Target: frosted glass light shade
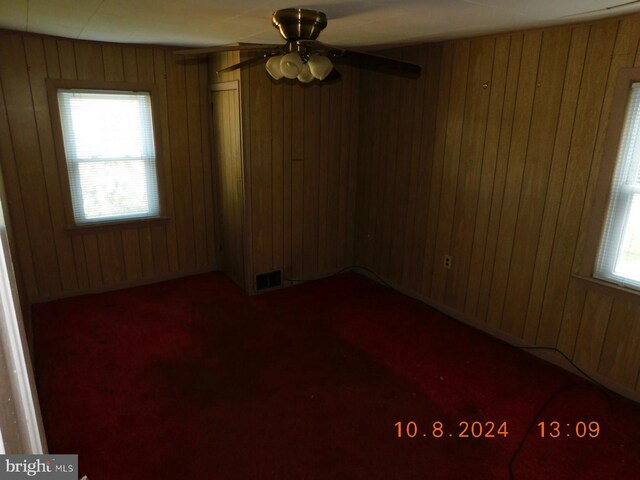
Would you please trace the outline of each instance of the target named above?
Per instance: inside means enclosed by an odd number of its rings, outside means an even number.
[[[266,69],[270,76],[276,80],[280,80],[283,76],[283,72],[281,71],[280,64],[283,55],[274,56],[269,58],[266,63]]]
[[[308,83],[313,82],[314,78],[313,74],[312,74],[309,66],[307,62],[306,64],[303,64],[302,70],[298,76],[297,77],[298,80],[302,83]]]
[[[308,62],[309,67],[313,77],[319,80],[324,80],[329,74],[332,71],[333,67],[331,60],[328,57],[320,55],[312,55]]]
[[[303,66],[303,62],[300,56],[297,52],[290,52],[282,57],[280,63],[280,68],[282,73],[286,78],[290,79],[294,79],[301,73]]]

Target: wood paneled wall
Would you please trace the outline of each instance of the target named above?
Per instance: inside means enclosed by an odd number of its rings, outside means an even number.
[[[326,274],[351,264],[353,256],[358,138],[360,72],[356,69],[340,65],[341,82],[306,85],[284,80],[274,82],[266,73],[263,62],[240,71],[240,81],[245,192],[248,216],[245,228],[249,246],[247,277],[247,291],[253,291],[255,274],[282,268],[286,279],[308,279]],[[211,62],[211,78],[215,84],[215,69],[235,62],[231,55],[224,59],[217,57]],[[221,76],[219,82],[237,78],[236,72]]]
[[[239,52],[228,52],[212,56],[209,61],[211,85],[212,131],[213,153],[215,159],[214,172],[218,208],[220,251],[220,268],[244,290],[246,286],[245,271],[246,264],[247,240],[245,234],[245,215],[244,173],[243,169],[240,85],[240,74],[238,70],[218,75],[215,71],[240,61]]]
[[[479,326],[523,343],[558,347],[583,368],[630,391],[640,392],[640,305],[588,287],[572,274],[589,274],[580,271],[616,77],[619,69],[639,65],[640,16],[630,16],[594,23],[475,38],[402,49],[393,54],[425,65],[425,73],[417,80],[339,66],[344,79],[334,84],[304,86],[268,78],[261,64],[217,78],[211,70],[239,59],[236,55],[220,56],[210,62],[179,62],[164,48],[77,41],[8,32],[0,32],[0,156],[18,266],[30,301],[152,280],[214,267],[217,249],[211,155],[209,149],[209,82],[240,81],[247,288],[251,293],[254,274],[282,268],[286,278],[311,278],[356,263],[370,267],[394,285]],[[169,222],[160,225],[82,233],[65,231],[61,175],[55,154],[44,79],[55,78],[156,82],[161,92],[162,168]],[[442,267],[445,254],[454,257],[451,270]]]
[[[211,82],[212,136],[214,163],[214,174],[218,209],[219,257],[221,270],[243,289],[247,290],[247,267],[249,263],[246,259],[248,248],[245,225],[246,210],[244,184],[245,180],[243,165],[240,84],[240,70],[218,74],[218,70],[241,61],[239,52],[228,52],[209,56],[209,77]]]
[[[14,258],[30,301],[34,301],[146,282],[213,268],[216,258],[208,108],[208,74],[206,64],[180,61],[166,48],[81,41],[4,31],[0,33],[0,158],[14,240]],[[164,188],[165,215],[170,219],[165,223],[87,232],[65,230],[72,220],[65,218],[60,165],[56,157],[45,83],[46,78],[109,81],[153,82],[158,86],[161,98],[154,114],[160,118],[161,132],[159,176]]]
[[[427,70],[418,82],[376,73],[362,75],[355,261],[369,267],[400,288],[492,332],[503,332],[507,338],[529,344],[557,347],[584,369],[611,381],[627,392],[640,392],[640,306],[586,286],[572,274],[590,274],[580,271],[617,73],[622,68],[640,65],[640,17],[636,15],[592,23],[445,42],[435,46],[405,48],[395,54],[422,61]],[[445,254],[454,257],[450,271],[443,267]]]
[[[212,94],[213,118],[225,120],[214,123],[213,141],[216,163],[218,200],[219,210],[220,264],[222,270],[242,288],[245,289],[245,259],[244,198],[240,113],[240,96],[237,82],[230,82],[225,87],[213,90]]]

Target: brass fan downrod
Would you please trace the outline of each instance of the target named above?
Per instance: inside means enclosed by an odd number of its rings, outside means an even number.
[[[278,29],[283,38],[289,42],[294,42],[298,40],[315,40],[323,29],[327,26],[327,18],[325,14],[319,11],[295,8],[289,8],[276,11],[272,15],[272,20],[274,27]]]

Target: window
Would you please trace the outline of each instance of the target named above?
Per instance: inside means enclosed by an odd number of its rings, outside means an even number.
[[[636,289],[640,289],[640,82],[631,85],[613,179],[608,210],[595,269],[594,277]]]
[[[151,95],[147,92],[134,92],[110,90],[58,89],[57,94],[74,217],[76,225],[142,218],[157,217],[160,213],[156,172],[156,160],[151,105]]]

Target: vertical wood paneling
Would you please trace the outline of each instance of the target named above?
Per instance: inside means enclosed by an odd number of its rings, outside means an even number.
[[[50,210],[52,225],[64,224],[65,220],[64,204],[57,162],[47,162],[46,159],[55,158],[55,148],[51,129],[50,116],[46,92],[39,88],[31,88],[31,91],[38,134],[44,177]],[[61,279],[61,289],[66,290],[74,290],[79,287],[76,272],[76,268],[71,239],[62,231],[54,227],[53,231]],[[30,85],[36,85],[43,78],[47,76],[47,68],[43,43],[41,38],[29,36],[24,38],[26,58],[29,69]]]
[[[498,37],[495,44],[492,73],[492,77],[489,83],[490,94],[481,173],[473,241],[469,270],[467,290],[465,301],[465,313],[475,317],[478,305],[484,262],[484,255],[488,240],[488,234],[492,195],[497,179],[497,161],[502,115],[505,98],[506,81],[510,41],[510,37]]]
[[[541,50],[535,88],[536,92],[531,114],[531,121],[522,182],[519,199],[518,212],[513,239],[513,247],[509,269],[502,322],[503,329],[520,337],[523,335],[536,251],[543,211],[553,150],[553,142],[546,140],[553,137],[556,131],[561,97],[563,92],[563,87],[571,34],[570,30],[552,30],[543,34]]]
[[[138,230],[138,235],[140,255],[140,259],[142,267],[142,276],[145,278],[153,277],[156,273],[159,275],[165,274],[167,270],[166,247],[160,250],[160,254],[158,258],[154,258],[154,236],[153,227],[143,227]],[[155,83],[154,70],[153,49],[150,47],[138,47],[136,50],[136,70],[135,72],[137,80],[141,82]],[[125,78],[133,76],[134,72],[129,70],[132,66],[125,69]],[[159,228],[159,234],[164,240],[166,245],[166,232]]]
[[[473,235],[473,230],[469,226],[475,221],[478,202],[478,194],[482,168],[482,152],[485,144],[476,140],[480,138],[485,138],[490,94],[489,83],[493,67],[495,40],[490,37],[472,41],[470,46],[469,69],[467,78],[464,129],[462,136],[460,159],[459,163],[453,227],[448,252],[456,259],[447,275],[445,298],[446,303],[462,312],[466,295],[466,284],[460,280],[468,277]]]
[[[515,34],[510,36],[509,58],[502,116],[498,146],[498,155],[494,177],[493,189],[491,193],[491,204],[488,227],[487,239],[483,264],[479,298],[476,316],[482,321],[487,322],[487,314],[490,302],[498,240],[501,221],[506,180],[507,176],[511,141],[514,128],[516,99],[518,91],[518,78],[520,74],[520,68],[524,38],[523,34]]]
[[[339,242],[342,246],[346,242],[344,253],[344,262],[339,265],[340,268],[351,264],[355,256],[355,213],[357,194],[357,166],[359,135],[360,128],[359,123],[359,109],[360,97],[359,93],[360,83],[360,74],[358,69],[342,69],[343,73],[350,78],[345,83],[351,87],[342,91],[348,96],[348,100],[350,103],[348,117],[342,117],[340,124],[340,129],[348,131],[348,136],[343,136],[345,142],[348,142],[347,175],[347,203],[346,207],[347,213],[345,219],[347,224],[346,233],[346,239],[339,239]]]
[[[611,109],[613,94],[618,72],[622,68],[632,68],[640,34],[640,18],[634,17],[620,20],[612,58],[610,64],[606,89],[600,114],[600,118],[587,186],[577,243],[575,249],[572,271],[587,276],[592,274],[591,265],[584,271],[585,246],[587,242],[587,226],[591,217],[596,188],[596,181],[599,176],[601,159],[604,151],[604,141]],[[576,314],[585,301],[585,290],[572,280],[569,285],[558,341],[558,346],[571,354],[581,322],[580,315]]]
[[[292,86],[287,84],[283,86],[282,102],[283,102],[282,124],[283,142],[283,171],[282,200],[283,204],[282,219],[282,227],[283,271],[291,273],[292,263],[292,177],[293,141],[285,141],[285,139],[292,139],[293,134],[292,97]]]
[[[203,195],[206,253],[206,263],[219,268],[216,257],[218,242],[216,241],[217,235],[217,222],[218,220],[214,203],[214,172],[213,168],[211,142],[212,117],[211,112],[211,95],[209,90],[208,71],[208,65],[203,62],[199,64],[199,86],[201,94],[200,111],[201,143],[201,152],[203,163],[203,169],[201,174],[203,183]]]
[[[449,115],[449,102],[451,91],[451,81],[453,58],[453,43],[447,43],[442,48],[442,56],[438,89],[426,97],[437,96],[438,100],[437,107],[437,114],[434,125],[435,135],[432,158],[422,157],[422,162],[428,162],[432,164],[430,186],[423,182],[427,192],[423,199],[428,198],[428,203],[421,202],[424,207],[418,210],[415,222],[426,223],[426,239],[424,243],[424,253],[422,265],[417,265],[419,272],[420,291],[431,292],[432,276],[434,265],[435,248],[438,231],[440,204],[440,194],[442,187],[442,177],[444,169],[445,144]],[[422,144],[422,151],[427,150],[430,146]],[[366,119],[363,117],[361,123],[364,127]],[[425,67],[429,70],[429,64]]]
[[[283,88],[271,88],[271,125],[281,125],[282,129],[271,136],[271,174],[272,186],[271,190],[272,218],[272,230],[273,234],[272,249],[272,256],[273,268],[283,268],[284,262],[284,150],[284,95],[285,93]]]
[[[304,277],[312,277],[318,273],[318,233],[319,221],[318,212],[320,191],[319,186],[321,117],[321,88],[314,86],[304,88],[304,104],[305,114],[303,119],[304,131],[303,135],[304,147],[303,170],[303,182],[305,186],[303,194],[303,264],[302,269]],[[313,135],[308,134],[313,131]]]
[[[167,215],[170,219],[168,225],[164,228],[158,226],[152,227],[154,261],[156,271],[166,268],[166,272],[179,270],[178,251],[178,232],[175,215],[174,196],[174,180],[172,176],[172,167],[171,144],[173,140],[170,134],[168,118],[167,83],[165,52],[155,48],[153,53],[154,61],[154,69],[155,81],[160,89],[160,94],[158,99],[159,111],[161,118],[166,120],[161,122],[160,128],[161,132],[162,152],[161,163],[158,168],[162,171],[161,180],[161,185],[165,202],[164,207]],[[160,263],[165,257],[165,250],[167,263]]]
[[[240,113],[239,92],[237,88],[222,90],[213,90],[212,95],[213,118],[220,121],[215,121],[213,125],[213,143],[216,162],[216,189],[218,193],[220,217],[221,250],[221,266],[224,272],[244,289],[245,283],[244,244],[245,239],[244,218],[244,196],[240,139]]]
[[[573,137],[570,148],[554,243],[537,340],[539,343],[555,345],[557,341],[561,324],[558,320],[562,317],[573,259],[573,254],[576,242],[590,168],[592,162],[600,112],[602,108],[618,23],[610,21],[594,25],[590,35],[574,125]]]
[[[326,271],[325,261],[329,254],[326,249],[327,238],[328,234],[327,209],[327,203],[329,175],[329,167],[333,159],[329,153],[331,148],[329,137],[329,115],[331,107],[330,100],[330,86],[319,90],[320,100],[318,107],[319,117],[319,125],[318,150],[319,158],[317,172],[318,195],[316,216],[318,220],[317,225],[317,244],[316,249],[318,253],[317,265],[314,271]],[[324,251],[326,255],[320,255],[320,251]]]
[[[3,96],[0,134],[1,164],[6,187],[8,208],[15,241],[12,247],[30,301],[128,285],[210,268],[215,264],[214,249],[209,249],[208,242],[213,240],[213,195],[206,195],[206,183],[210,180],[209,119],[201,100],[207,95],[208,83],[207,66],[202,64],[183,65],[165,48],[67,40],[21,33],[1,32],[0,37],[0,78]],[[87,232],[67,229],[73,222],[63,189],[67,186],[62,158],[57,158],[63,150],[61,140],[53,135],[46,88],[46,78],[97,81],[121,81],[157,83],[160,94],[154,114],[160,121],[158,153],[164,212],[170,218],[166,223]],[[175,227],[175,198],[180,202],[179,229]],[[169,69],[173,95],[168,92],[165,73]],[[191,185],[191,177],[198,179],[198,184]],[[187,95],[185,88],[187,84],[191,89]],[[173,164],[172,153],[178,159]]]
[[[197,265],[207,263],[207,243],[203,173],[204,169],[204,162],[202,156],[202,144],[207,142],[208,137],[202,138],[200,103],[207,103],[206,90],[202,92],[199,84],[200,82],[199,64],[195,62],[190,62],[185,67],[186,83],[187,123],[188,129],[189,159],[191,187],[191,200],[193,216],[195,259]]]
[[[431,285],[431,296],[439,302],[443,301],[448,271],[442,268],[443,257],[449,253],[454,218],[458,172],[460,161],[462,142],[462,136],[467,118],[465,114],[465,103],[467,91],[467,80],[470,56],[470,41],[464,40],[454,43],[454,50],[451,83],[451,89],[448,108],[449,112],[445,137],[442,183],[448,187],[441,190],[438,219],[438,225],[433,260],[433,279]]]
[[[533,344],[558,347],[586,371],[600,374],[627,389],[640,390],[639,307],[609,294],[588,289],[571,274],[590,275],[582,270],[604,141],[618,70],[632,66],[639,57],[640,15],[585,24],[446,42],[436,47],[442,55],[427,57],[426,71],[439,69],[439,83],[422,92],[420,82],[410,87],[376,73],[364,72],[361,82],[360,130],[369,134],[360,138],[356,250],[362,252],[357,259],[392,283],[457,313],[485,328]],[[436,107],[435,122],[425,125],[430,134],[404,122],[396,139],[396,118],[407,114],[407,107],[389,108],[396,100],[402,106],[404,95],[415,95],[411,113]],[[422,47],[407,47],[401,52],[407,58],[419,56]],[[443,269],[443,255],[453,255],[452,270]],[[399,221],[396,213],[407,210],[409,216]],[[411,269],[418,269],[422,276],[417,283]],[[420,151],[420,164],[415,164],[414,151]],[[408,237],[416,238],[413,249]]]
[[[342,199],[341,190],[346,191],[347,182],[345,177],[346,171],[341,172],[341,167],[346,167],[342,153],[348,143],[342,139],[343,132],[340,123],[329,120],[339,116],[343,119],[346,115],[341,110],[343,106],[340,86],[335,84],[328,87],[329,96],[328,101],[330,108],[327,120],[329,124],[327,142],[329,164],[328,162],[327,185],[325,199],[326,206],[325,223],[325,243],[326,255],[320,255],[321,263],[320,267],[322,271],[331,271],[336,269],[340,264],[338,257],[339,250],[347,250],[339,247],[339,238],[345,239],[343,219],[340,215],[340,203]],[[344,135],[348,138],[349,130],[344,129]],[[347,92],[351,85],[348,83],[344,87]],[[344,207],[346,208],[348,199],[344,199]]]
[[[573,357],[576,362],[592,371],[596,371],[598,367],[601,355],[602,347],[604,342],[606,330],[611,314],[613,299],[609,296],[594,292],[587,292],[583,309],[575,314],[582,319],[580,332],[574,336],[576,343]]]
[[[343,80],[335,83],[305,85],[283,79],[276,82],[269,77],[262,63],[234,72],[214,77],[216,70],[238,61],[225,54],[212,56],[209,62],[210,76],[221,82],[239,79],[242,120],[242,163],[245,181],[244,195],[248,216],[243,235],[249,247],[244,259],[249,261],[246,282],[249,293],[255,289],[255,274],[282,268],[284,279],[308,279],[332,272],[352,263],[357,176],[356,171],[358,132],[358,106],[359,76],[350,67],[339,65]],[[213,123],[225,121],[220,113],[216,113]]]
[[[551,253],[556,231],[557,217],[559,211],[570,145],[572,137],[579,91],[576,87],[581,81],[590,29],[589,25],[572,29],[568,63],[566,71],[557,129],[554,138],[554,146],[541,227],[537,244],[537,249],[532,282],[529,295],[528,307],[526,315],[524,337],[527,342],[535,342],[537,334],[545,289],[550,265]]]
[[[18,178],[12,141],[10,135],[0,135],[0,155],[3,167],[2,175],[4,183],[4,191],[7,198],[3,199],[5,212],[8,208],[11,222],[9,226],[13,231],[10,239],[16,243],[29,244],[29,239],[24,206]],[[36,275],[31,249],[18,249],[18,255],[13,254],[14,262],[18,259],[17,267],[19,276],[25,286],[27,296],[32,298],[38,295]],[[2,95],[0,103],[0,132],[10,132],[4,95],[4,90],[0,83],[0,91]]]
[[[599,371],[604,375],[613,379],[630,388],[635,388],[640,367],[640,321],[640,306],[626,301],[615,300],[607,328],[599,366]]]
[[[395,187],[398,171],[397,157],[400,153],[398,151],[398,138],[401,120],[400,109],[401,98],[406,93],[406,89],[402,88],[402,79],[385,73],[384,76],[389,77],[389,87],[383,97],[387,103],[382,107],[388,114],[382,129],[380,154],[383,160],[381,165],[382,169],[377,178],[377,202],[374,210],[376,221],[374,236],[377,240],[374,250],[374,256],[379,259],[380,270],[383,274],[388,275],[392,232],[391,224],[394,218],[395,197],[397,191]],[[386,204],[389,208],[383,208]]]
[[[525,164],[525,158],[530,136],[530,127],[532,119],[532,109],[534,104],[536,91],[536,82],[542,37],[542,32],[534,32],[525,34],[523,43],[519,74],[514,118],[503,198],[503,203],[497,240],[487,320],[490,325],[500,327],[504,319],[503,314],[508,278],[512,257],[512,252]]]
[[[305,115],[304,90],[293,84],[292,89],[292,108],[291,112],[292,118],[291,154],[292,158],[291,175],[291,243],[291,259],[290,272],[284,272],[286,277],[296,279],[303,278],[304,253],[303,249],[304,239],[304,192],[305,188],[304,179],[305,133],[304,125],[302,120]]]
[[[408,285],[417,290],[422,279],[423,265],[432,265],[431,261],[424,261],[426,253],[425,245],[430,245],[427,241],[429,221],[435,217],[430,187],[433,183],[434,169],[434,146],[436,130],[436,120],[438,115],[447,114],[439,109],[439,98],[436,94],[440,80],[440,70],[442,50],[439,46],[428,46],[423,54],[423,59],[425,70],[423,74],[422,113],[420,119],[415,120],[414,137],[420,138],[420,142],[413,142],[412,157],[416,157],[416,203],[410,224],[414,233],[406,235],[411,239],[411,246],[405,257],[405,270],[408,270]],[[423,221],[426,215],[427,221]]]
[[[253,263],[253,272],[260,272],[270,271],[273,267],[272,201],[271,142],[271,79],[266,73],[263,65],[256,65],[248,69],[248,83],[247,88],[242,87],[243,91],[247,91],[251,96],[249,116],[251,116],[250,124],[246,131],[250,145],[250,156],[245,158],[245,162],[250,161],[251,205],[251,212]]]
[[[188,120],[189,114],[187,102],[186,71],[187,64],[193,60],[176,59],[170,51],[165,51],[165,61],[167,88],[168,123],[171,134],[170,148],[171,162],[171,176],[174,191],[181,192],[173,196],[176,233],[179,232],[177,239],[178,264],[180,269],[194,269],[196,265],[196,247],[194,225],[194,212],[191,171],[191,152],[196,146],[189,145],[189,135]]]
[[[10,135],[17,176],[24,206],[27,231],[18,236],[33,244],[32,253],[37,284],[31,287],[31,291],[59,291],[61,287],[60,271],[56,254],[52,220],[48,204],[48,195],[39,143],[35,112],[31,90],[25,51],[22,34],[4,33],[0,45],[0,73],[9,128],[3,131],[2,135]],[[12,202],[12,191],[8,190],[8,202]]]
[[[375,102],[360,102],[360,116],[368,120],[366,126],[368,130],[366,136],[360,136],[361,142],[359,146],[358,163],[358,189],[361,194],[358,198],[358,213],[357,217],[358,229],[356,233],[358,237],[358,246],[355,253],[356,264],[369,264],[372,260],[372,249],[375,244],[373,228],[375,217],[372,213],[372,205],[376,197],[373,193],[375,174],[380,163],[378,159],[382,117],[374,114]],[[381,74],[374,72],[368,74],[365,78],[370,78],[371,82],[364,82],[363,88],[366,98],[384,98],[378,93],[382,93],[382,83],[374,80]]]
[[[427,165],[427,162],[420,162],[420,156],[422,144],[420,133],[427,118],[424,105],[425,87],[428,76],[426,71],[415,84],[413,90],[413,105],[412,130],[406,132],[409,136],[404,140],[410,147],[410,160],[408,170],[407,206],[404,221],[405,229],[398,229],[399,234],[404,234],[404,244],[402,249],[404,253],[401,267],[400,275],[404,282],[412,282],[411,272],[413,263],[412,254],[415,250],[415,246],[417,235],[415,229],[415,213],[418,201],[418,195],[420,180],[424,174],[420,175],[420,165]],[[423,66],[430,63],[427,48],[423,46],[413,52],[408,52],[407,59]],[[419,137],[419,141],[411,142],[411,135]],[[424,143],[428,151],[429,138]]]
[[[411,161],[405,162],[398,162],[392,187],[394,194],[392,203],[393,205],[390,228],[390,238],[388,242],[389,247],[385,254],[387,258],[385,262],[385,269],[389,275],[395,278],[402,275],[404,253],[403,248],[403,240],[406,233],[406,216],[409,190],[407,186],[410,182]],[[415,102],[416,89],[419,82],[411,80],[402,82],[405,84],[399,86],[401,92],[398,104],[398,109],[401,113],[397,122],[397,143],[396,154],[392,153],[390,157],[390,162],[395,163],[395,155],[407,159],[411,158],[411,144],[409,140],[413,121],[412,106]],[[401,58],[406,61],[408,54],[403,51]],[[400,258],[395,259],[396,255]]]

